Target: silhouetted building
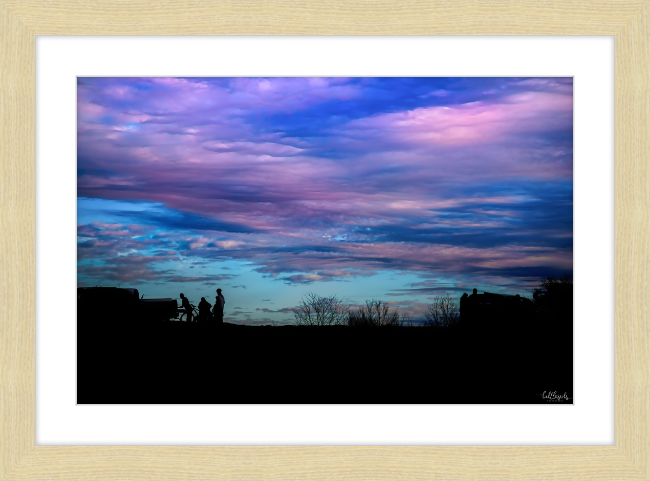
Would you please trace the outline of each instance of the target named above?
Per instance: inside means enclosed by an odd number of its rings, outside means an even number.
[[[140,299],[138,290],[133,288],[101,287],[85,287],[77,289],[77,320],[96,322],[100,321],[119,322],[126,322],[156,320],[167,320],[178,317],[176,300],[170,298],[156,299]]]
[[[460,299],[460,322],[461,326],[473,328],[485,328],[512,327],[520,323],[530,322],[534,309],[532,301],[517,295],[505,295],[486,292],[479,295],[477,289],[473,289],[473,293],[468,296],[465,292]]]

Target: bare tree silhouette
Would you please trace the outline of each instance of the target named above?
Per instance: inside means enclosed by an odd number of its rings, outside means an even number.
[[[356,310],[350,310],[349,314],[348,325],[352,327],[372,327],[395,326],[400,326],[408,320],[407,316],[400,316],[398,309],[391,311],[388,304],[379,300],[367,300],[365,306],[361,306]]]
[[[304,295],[299,306],[293,310],[296,325],[305,326],[324,326],[341,325],[345,324],[348,314],[348,309],[344,307],[336,295],[326,296],[321,296],[313,292]]]
[[[459,313],[454,300],[451,296],[447,295],[443,296],[436,296],[425,314],[424,326],[441,327],[449,327],[455,325],[459,320]]]

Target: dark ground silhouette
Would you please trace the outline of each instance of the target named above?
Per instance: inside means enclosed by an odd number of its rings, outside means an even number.
[[[372,301],[352,312],[348,324],[343,324],[337,299],[314,297],[321,317],[307,316],[304,309],[299,312],[311,325],[267,327],[218,323],[223,311],[219,306],[215,316],[206,319],[210,304],[203,300],[198,309],[199,322],[165,321],[181,310],[174,299],[142,299],[136,289],[99,288],[78,290],[77,371],[77,402],[81,404],[111,403],[308,404],[414,404],[517,404],[559,402],[572,403],[573,369],[572,283],[569,278],[546,278],[534,292],[533,299],[476,292],[460,297],[460,315],[449,314],[450,298],[441,296],[432,306],[425,327],[407,327],[379,301]],[[549,401],[548,393],[566,394],[567,401]]]
[[[77,359],[77,403],[227,403],[283,403],[382,403],[397,404],[420,403],[430,404],[451,403],[478,404],[538,403],[547,402],[540,396],[545,392],[555,391],[572,397],[572,334],[570,328],[562,330],[540,327],[511,332],[498,329],[483,331],[459,329],[402,327],[390,328],[310,327],[251,327],[225,324],[221,327],[195,323],[166,322],[156,324],[155,329],[145,326],[117,326],[106,323],[79,325]]]

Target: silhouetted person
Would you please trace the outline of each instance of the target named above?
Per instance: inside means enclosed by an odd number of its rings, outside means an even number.
[[[206,301],[204,296],[202,297],[200,302],[198,306],[199,312],[199,318],[202,322],[206,322],[209,320],[210,316],[210,312],[211,304]]]
[[[186,313],[186,321],[188,322],[192,322],[192,309],[191,305],[189,301],[184,295],[182,292],[179,297],[182,299],[182,308],[184,308]]]
[[[215,318],[218,325],[222,325],[223,323],[225,300],[224,296],[222,295],[222,291],[220,288],[216,290],[217,294],[215,301],[214,312]]]

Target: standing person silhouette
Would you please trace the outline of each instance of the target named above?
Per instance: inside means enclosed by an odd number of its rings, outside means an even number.
[[[184,295],[183,293],[180,293],[180,297],[182,300],[182,308],[184,308],[186,313],[186,322],[192,322],[192,309],[191,305],[189,301]]]
[[[217,324],[218,325],[222,325],[223,323],[224,310],[225,300],[224,296],[222,295],[222,291],[220,288],[216,290],[217,294],[215,301],[214,312]]]

